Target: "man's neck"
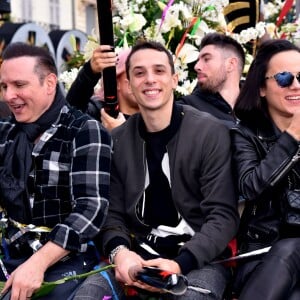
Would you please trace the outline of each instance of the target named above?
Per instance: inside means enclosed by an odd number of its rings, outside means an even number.
[[[122,113],[126,115],[132,115],[138,112],[139,112],[139,110],[138,106],[131,106],[126,103],[122,102],[123,101],[119,101],[119,108]]]
[[[219,93],[223,98],[231,107],[233,109],[235,105],[237,98],[240,92],[240,90],[239,85],[231,85],[229,86],[225,86]]]
[[[157,110],[146,110],[142,108],[140,110],[145,124],[148,132],[157,132],[162,130],[169,126],[171,119],[173,103],[168,103],[168,104],[163,107],[162,107]]]

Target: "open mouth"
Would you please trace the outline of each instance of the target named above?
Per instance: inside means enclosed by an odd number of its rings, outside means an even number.
[[[18,112],[22,110],[22,108],[26,105],[24,104],[13,104],[15,105],[10,105],[11,109],[16,112]]]

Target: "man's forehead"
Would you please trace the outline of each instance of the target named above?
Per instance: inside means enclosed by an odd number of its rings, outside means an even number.
[[[147,66],[147,67],[151,66],[155,67],[156,66],[164,66],[168,64],[168,58],[166,53],[161,51],[158,51],[154,49],[142,49],[132,54],[130,61],[130,64],[132,68],[139,67]]]
[[[226,51],[223,49],[222,49],[219,47],[215,45],[209,44],[211,45],[207,45],[202,48],[199,53],[199,57],[202,57],[208,55],[216,55],[221,54],[223,50]]]

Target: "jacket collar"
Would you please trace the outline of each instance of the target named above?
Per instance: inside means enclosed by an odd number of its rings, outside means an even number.
[[[214,93],[202,91],[201,90],[198,84],[192,93],[194,95],[195,95],[200,98],[204,101],[208,102],[222,111],[229,114],[232,113],[232,109],[231,107],[225,99],[217,92],[218,93]]]

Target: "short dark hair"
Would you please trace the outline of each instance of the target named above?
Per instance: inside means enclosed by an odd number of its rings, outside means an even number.
[[[129,75],[130,61],[131,58],[134,53],[140,50],[147,49],[152,49],[157,51],[166,53],[171,69],[172,74],[176,73],[175,72],[175,68],[172,54],[169,51],[165,46],[158,42],[152,41],[146,41],[142,40],[144,41],[139,41],[132,47],[131,51],[126,60],[126,74],[128,79],[129,79]]]
[[[200,46],[200,50],[206,46],[211,45],[213,45],[222,49],[227,49],[235,53],[238,57],[240,61],[241,73],[243,69],[245,64],[245,53],[243,48],[240,43],[231,37],[221,33],[213,32],[214,33],[209,33],[204,36],[201,41]]]
[[[36,58],[36,64],[34,68],[35,73],[39,76],[40,81],[43,82],[44,78],[50,73],[58,74],[57,68],[54,59],[50,53],[46,48],[31,45],[21,42],[17,42],[11,43],[4,49],[2,56],[3,61],[11,59],[16,58],[27,56]]]
[[[279,53],[287,51],[295,51],[300,52],[300,48],[287,40],[279,39],[270,39],[262,43],[259,47],[255,57],[251,64],[244,83],[234,108],[236,116],[241,120],[247,121],[262,119],[267,115],[267,105],[265,99],[260,96],[260,88],[265,87],[265,78],[269,63],[273,56]]]

